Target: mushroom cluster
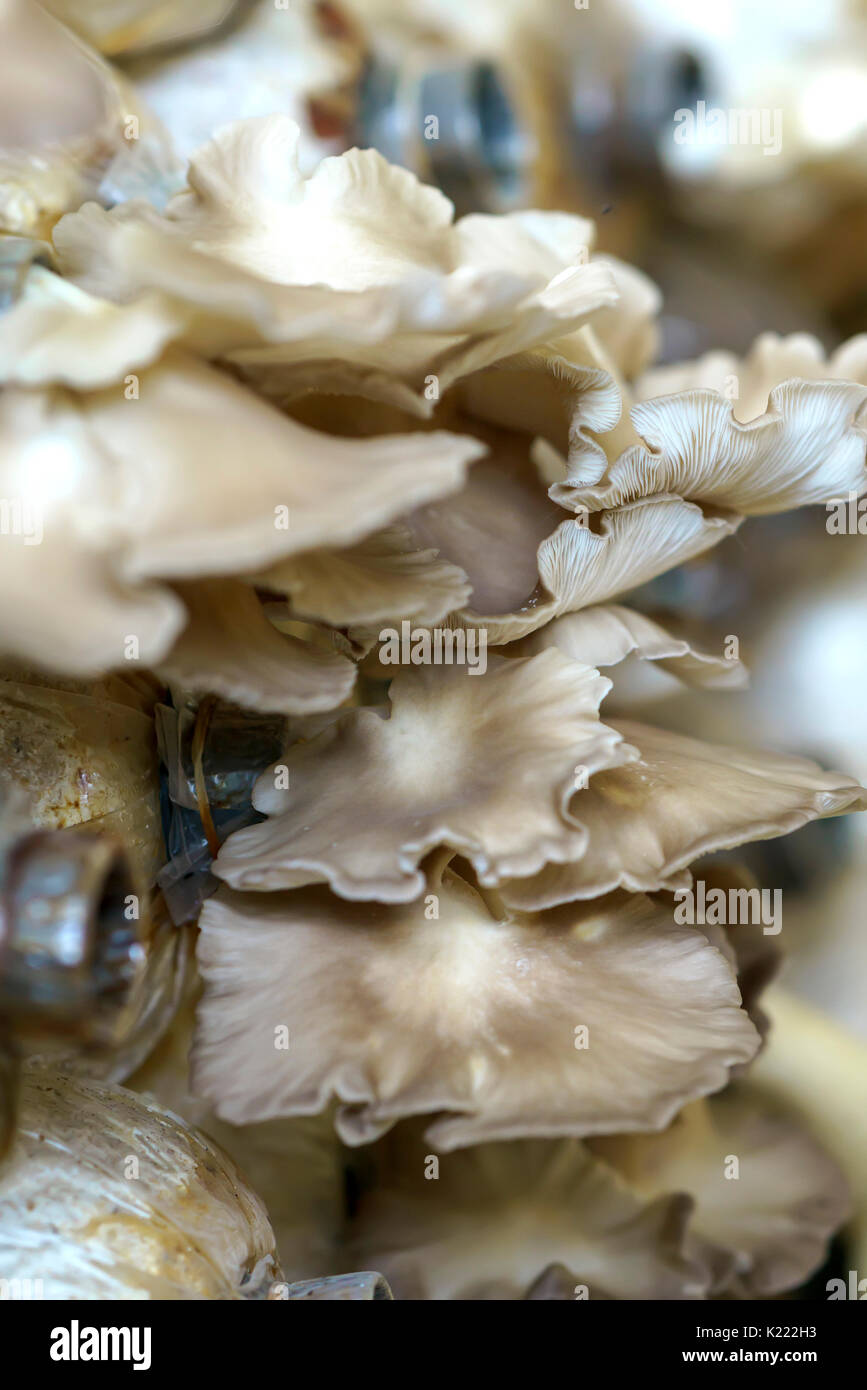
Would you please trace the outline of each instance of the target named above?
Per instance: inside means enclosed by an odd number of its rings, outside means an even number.
[[[161,210],[140,199],[67,213],[0,324],[0,492],[21,524],[0,539],[0,642],[5,658],[79,680],[144,669],[174,689],[286,717],[286,748],[254,785],[255,822],[227,836],[212,866],[220,886],[201,910],[198,959],[202,985],[191,1052],[195,1117],[241,1159],[262,1140],[262,1196],[289,1208],[280,1260],[293,1279],[375,1268],[403,1298],[696,1298],[773,1295],[804,1282],[848,1212],[845,1181],[811,1136],[743,1079],[767,1027],[758,996],[776,966],[776,923],[676,910],[695,888],[743,906],[762,890],[732,865],[695,861],[867,805],[857,780],[785,753],[718,746],[630,719],[627,675],[648,662],[693,688],[735,689],[746,681],[736,639],[706,644],[623,597],[732,536],[746,518],[857,496],[867,487],[867,344],[857,339],[826,362],[813,340],[760,340],[744,364],[724,357],[653,371],[659,293],[640,271],[594,251],[594,225],[574,215],[535,211],[456,218],[448,199],[372,151],[352,150],[301,173],[296,125],[273,115],[229,125],[191,159],[186,187]],[[285,1189],[313,1168],[317,1195],[302,1204]]]

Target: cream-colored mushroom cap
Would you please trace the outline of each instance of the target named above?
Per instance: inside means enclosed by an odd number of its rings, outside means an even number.
[[[341,1138],[355,1146],[379,1137],[403,1116],[428,1115],[427,1140],[441,1151],[494,1139],[660,1128],[687,1100],[724,1086],[731,1068],[754,1057],[761,1040],[741,1005],[732,967],[699,930],[676,926],[670,909],[639,895],[619,894],[537,915],[511,913],[448,867],[440,878],[431,875],[422,901],[393,905],[343,902],[321,886],[283,894],[221,892],[205,904],[200,921],[199,962],[205,985],[193,1055],[193,1083],[222,1117],[236,1123],[321,1111],[333,1096],[341,1102],[336,1121]],[[288,1048],[275,1049],[279,1029],[288,1031]]]

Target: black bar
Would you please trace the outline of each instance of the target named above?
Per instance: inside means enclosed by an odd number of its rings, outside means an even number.
[[[299,1378],[306,1387],[322,1375],[331,1379],[345,1357],[346,1373],[356,1379],[364,1366],[389,1370],[389,1381],[433,1375],[441,1385],[477,1366],[489,1378],[496,1366],[515,1376],[514,1356],[528,1354],[535,1365],[535,1380],[551,1377],[581,1380],[603,1368],[615,1375],[632,1371],[661,1376],[674,1369],[703,1374],[706,1368],[774,1371],[795,1366],[826,1375],[857,1364],[867,1325],[858,1300],[681,1303],[579,1301],[555,1307],[471,1302],[431,1305],[407,1302],[345,1311],[278,1301],[229,1305],[216,1302],[0,1303],[0,1347],[14,1346],[21,1365],[61,1383],[70,1376],[126,1375],[159,1376],[196,1372],[195,1390],[212,1390],[237,1374],[243,1386]],[[128,1335],[105,1339],[106,1360],[84,1359],[93,1350],[103,1351],[101,1328],[127,1329]],[[78,1359],[54,1359],[51,1349],[71,1355],[77,1349]],[[110,1359],[115,1346],[128,1360]]]

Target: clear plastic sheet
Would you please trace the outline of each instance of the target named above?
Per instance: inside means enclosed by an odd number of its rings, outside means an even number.
[[[22,1075],[19,1123],[12,1149],[0,1167],[0,1200],[5,1214],[0,1233],[0,1279],[40,1280],[44,1299],[154,1298],[159,1299],[264,1299],[281,1276],[275,1255],[273,1234],[263,1205],[231,1160],[217,1145],[154,1102],[113,1087],[33,1066]]]
[[[155,714],[158,745],[164,769],[163,801],[168,859],[157,878],[173,920],[178,924],[195,920],[203,901],[219,887],[210,870],[213,855],[200,813],[199,795],[205,796],[216,834],[221,843],[234,830],[262,819],[252,808],[252,789],[258,775],[279,756],[288,739],[289,721],[281,716],[264,715],[219,702],[213,704],[203,747],[201,784],[197,792],[193,753],[193,740],[200,706],[196,700],[176,691],[174,705],[158,704]]]

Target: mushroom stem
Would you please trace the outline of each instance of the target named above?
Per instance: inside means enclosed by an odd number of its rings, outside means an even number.
[[[478,893],[494,920],[502,921],[509,917],[509,912],[499,894],[491,887],[478,883],[477,888]]]
[[[588,356],[587,365],[601,366],[613,379],[621,396],[622,406],[620,418],[612,429],[602,433],[590,431],[591,435],[602,448],[609,462],[613,463],[628,448],[641,445],[642,441],[631,420],[630,411],[634,402],[632,390],[590,326],[586,326],[580,331],[592,345],[592,354]]]
[[[433,852],[428,862],[426,877],[428,889],[434,891],[441,885],[443,874],[446,868],[455,856],[455,851],[447,846],[442,846]]]

